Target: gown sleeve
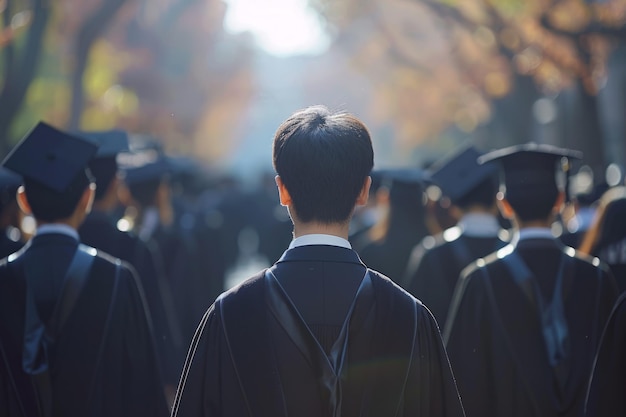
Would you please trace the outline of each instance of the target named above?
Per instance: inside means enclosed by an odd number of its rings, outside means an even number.
[[[430,312],[424,307],[420,305],[418,310],[417,341],[407,384],[407,392],[404,416],[432,416],[461,417],[465,416],[452,371],[436,321]]]
[[[207,311],[201,321],[192,340],[182,373],[173,407],[172,417],[196,417],[215,416],[219,415],[219,392],[220,388],[219,379],[220,368],[219,364],[221,359],[219,346],[222,342],[222,332],[216,313],[215,303]]]
[[[626,295],[622,295],[611,315],[603,334],[599,349],[597,354],[588,394],[586,408],[586,417],[602,417],[606,416],[617,417],[626,416],[626,359]]]

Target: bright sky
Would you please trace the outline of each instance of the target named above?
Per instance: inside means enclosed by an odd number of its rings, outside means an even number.
[[[328,47],[329,39],[322,26],[316,14],[307,6],[307,0],[225,0],[228,9],[225,20],[225,27],[227,31],[234,33],[249,31],[254,35],[258,45],[267,52],[274,55],[283,56],[302,54],[313,54],[322,52]]]

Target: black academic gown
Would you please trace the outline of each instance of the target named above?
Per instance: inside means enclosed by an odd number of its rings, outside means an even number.
[[[585,396],[594,357],[603,327],[617,296],[616,285],[606,266],[596,267],[599,263],[588,258],[583,259],[553,239],[523,239],[515,246],[508,246],[492,256],[478,262],[463,272],[453,300],[444,337],[463,403],[468,417],[575,417],[582,416]],[[539,306],[542,302],[538,292],[546,300],[561,300],[560,309],[553,310],[562,343],[548,343],[546,329],[556,329],[542,324]],[[523,271],[514,261],[521,259],[534,276],[528,280],[516,281],[514,271]],[[564,258],[566,267],[563,275],[557,272]],[[561,278],[558,292],[554,290],[559,274]]]
[[[133,234],[121,231],[112,224],[110,219],[104,212],[92,211],[86,218],[78,230],[81,242],[127,262],[131,264],[137,272],[147,304],[148,309],[154,328],[154,332],[159,359],[166,383],[175,386],[178,380],[184,359],[184,350],[190,341],[185,342],[181,333],[179,320],[175,307],[171,288],[163,264],[162,256],[158,248],[143,241]]]
[[[431,314],[416,300],[382,275],[366,269],[354,251],[333,246],[315,245],[289,249],[269,271],[263,271],[222,296],[209,308],[194,338],[179,387],[173,413],[177,417],[200,416],[382,416],[464,416],[439,333]],[[341,376],[341,382],[336,378],[333,369]],[[333,357],[337,366],[331,367]]]
[[[626,294],[622,294],[613,311],[603,334],[602,339],[595,363],[587,400],[586,417],[626,417]]]
[[[87,278],[72,309],[48,351],[48,357],[37,363],[47,366],[52,396],[52,416],[166,416],[168,411],[155,352],[153,338],[142,295],[133,272],[122,263],[117,271],[116,260],[106,255],[97,254],[94,260]],[[35,236],[17,256],[12,256],[0,262],[0,354],[0,416],[39,416],[38,405],[35,378],[24,371],[26,295],[32,293],[37,314],[47,329],[63,288],[62,281],[79,242],[65,234],[52,233]],[[28,267],[31,285],[26,285],[26,271]]]
[[[23,247],[24,243],[15,237],[13,233],[15,228],[11,227],[10,229],[0,230],[0,259],[18,251]],[[15,230],[17,235],[19,236],[19,231]]]
[[[413,250],[404,279],[403,286],[406,290],[421,301],[433,314],[442,329],[445,324],[452,296],[459,276],[462,270],[474,261],[488,255],[505,246],[506,242],[497,236],[479,237],[462,234],[460,227],[455,227],[436,237],[427,237]]]

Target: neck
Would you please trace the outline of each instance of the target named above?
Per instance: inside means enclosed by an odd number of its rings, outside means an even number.
[[[75,222],[70,219],[64,219],[60,220],[50,221],[45,221],[37,220],[36,222],[38,227],[46,225],[51,225],[56,224],[65,225],[70,227],[75,230],[77,230],[80,223]]]
[[[519,218],[516,222],[516,223],[519,229],[532,228],[550,228],[552,224],[552,220],[538,220],[520,221]]]
[[[106,213],[109,213],[115,209],[118,203],[117,199],[115,198],[110,198],[104,197],[104,198],[94,201],[93,206],[93,210]]]
[[[324,234],[336,236],[343,238],[347,240],[349,235],[349,222],[343,223],[320,223],[314,222],[306,223],[294,222],[294,230],[293,234],[295,238],[305,235],[312,234]]]

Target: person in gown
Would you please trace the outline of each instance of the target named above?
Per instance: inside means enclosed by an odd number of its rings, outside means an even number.
[[[616,284],[607,266],[596,259],[585,256],[564,245],[552,235],[550,227],[563,202],[563,162],[581,157],[580,153],[547,145],[529,143],[495,151],[482,157],[482,161],[499,161],[504,175],[505,194],[499,205],[504,216],[513,220],[516,230],[511,244],[492,255],[477,261],[463,271],[453,298],[444,335],[451,363],[468,417],[551,417],[579,417],[583,414],[586,389],[601,334],[617,296]]]
[[[0,261],[0,417],[144,416],[167,416],[168,412],[150,325],[140,287],[133,269],[119,260],[79,243],[77,228],[90,210],[95,187],[86,166],[97,149],[96,143],[72,136],[40,121],[16,147],[3,163],[5,167],[23,176],[25,185],[19,190],[18,201],[23,211],[33,215],[37,223],[36,233],[23,249]]]
[[[478,165],[477,158],[482,154],[473,146],[464,146],[434,165],[431,178],[441,189],[443,194],[449,198],[452,204],[451,210],[459,220],[456,226],[448,229],[439,235],[426,237],[413,250],[404,278],[403,287],[427,306],[433,314],[440,326],[444,326],[452,297],[460,272],[472,262],[506,246],[506,231],[501,228],[497,216],[496,196],[498,189],[497,168],[495,164]]]
[[[586,417],[626,417],[626,411],[626,365],[626,294],[623,293],[618,300],[615,307],[605,328],[595,362],[586,403]]]
[[[22,178],[18,175],[0,166],[0,259],[18,251],[24,244],[24,238],[21,232],[20,228],[23,218],[23,214],[17,205],[16,194],[18,189],[22,184]]]
[[[95,197],[92,209],[78,229],[81,242],[131,264],[137,273],[146,302],[154,333],[159,361],[170,403],[173,399],[183,360],[175,361],[176,355],[175,335],[168,319],[167,298],[162,294],[167,285],[164,270],[157,258],[162,255],[150,247],[131,231],[118,230],[115,210],[120,206],[119,190],[122,185],[121,175],[117,158],[119,154],[127,155],[129,151],[129,144],[127,132],[120,130],[109,130],[107,131],[87,131],[77,132],[76,135],[95,141],[99,145],[96,155],[89,161],[88,168],[96,183]]]
[[[276,263],[220,296],[205,314],[192,343],[174,404],[173,416],[299,416],[464,416],[463,411],[445,351],[434,318],[422,304],[383,275],[367,268],[347,241],[350,218],[356,206],[367,201],[373,158],[371,139],[366,127],[356,117],[343,113],[331,113],[321,105],[296,112],[278,127],[273,144],[273,159],[280,202],[288,208],[294,226],[292,243]]]

